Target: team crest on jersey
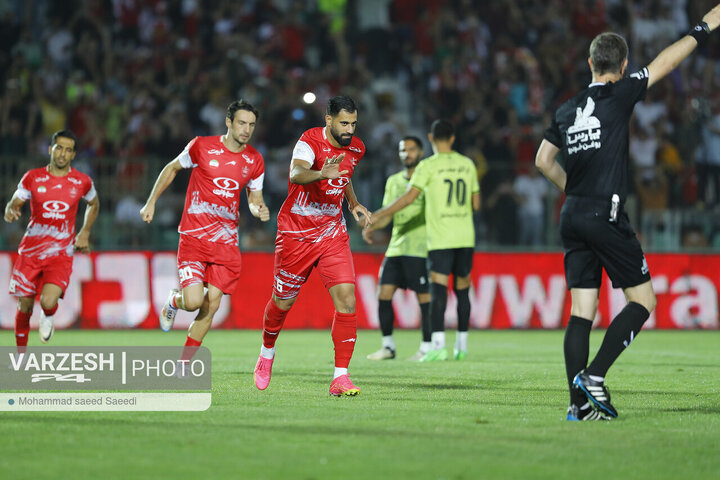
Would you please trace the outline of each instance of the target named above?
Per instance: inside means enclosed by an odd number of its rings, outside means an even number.
[[[41,185],[41,186],[38,187],[37,192],[40,193],[45,193],[47,191],[46,187]]]
[[[249,172],[249,169],[246,165],[242,170],[241,172],[243,176],[247,176]]]
[[[254,159],[252,159],[248,156],[246,154],[242,154],[242,156],[246,161],[248,164],[252,164],[254,163]]]
[[[209,161],[209,165],[213,167],[219,167],[219,162],[217,160],[213,159]]]
[[[599,149],[601,146],[600,138],[601,134],[601,124],[598,118],[592,115],[595,108],[595,101],[589,96],[585,108],[576,107],[576,117],[573,125],[568,128],[567,133],[568,154],[572,154],[593,149]]]
[[[75,195],[76,197],[78,192],[77,189],[73,187],[74,188],[71,188],[70,192],[71,196],[75,197]]]
[[[357,153],[361,153],[361,149],[357,148],[358,147],[349,146],[348,149],[352,151]]]

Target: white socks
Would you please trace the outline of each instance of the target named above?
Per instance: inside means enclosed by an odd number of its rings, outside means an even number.
[[[261,345],[261,350],[260,355],[264,358],[269,359],[273,359],[275,354],[275,347],[269,348],[267,348],[263,345]]]
[[[429,352],[430,351],[432,347],[432,343],[430,342],[421,342],[419,349],[419,352],[424,354]]]
[[[467,345],[468,333],[470,332],[464,332],[458,331],[456,335],[455,349],[459,351],[463,351],[466,352],[467,350]]]
[[[388,348],[394,351],[395,351],[395,347],[394,340],[392,335],[388,335],[390,336],[383,336],[382,339],[382,347],[384,348]]]
[[[348,374],[348,370],[347,368],[343,368],[335,367],[334,373],[333,380],[339,377],[339,376],[346,375]]]
[[[445,331],[440,331],[438,332],[432,332],[431,342],[433,350],[439,350],[445,348]]]

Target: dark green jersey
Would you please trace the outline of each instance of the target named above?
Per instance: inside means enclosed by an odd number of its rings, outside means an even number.
[[[393,226],[391,238],[385,256],[390,257],[402,256],[427,257],[427,238],[424,213],[424,197],[422,193],[413,203],[393,215]],[[401,171],[387,178],[383,200],[383,207],[389,205],[406,192],[411,181],[405,177],[405,171]]]
[[[419,189],[425,196],[425,215],[428,239],[428,250],[435,250],[474,247],[475,243],[472,202],[472,194],[480,192],[476,166],[472,160],[454,151],[449,153],[439,153],[425,159],[418,164],[410,181],[410,185]]]

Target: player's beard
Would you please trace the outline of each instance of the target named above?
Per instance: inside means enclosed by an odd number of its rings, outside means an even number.
[[[341,146],[345,147],[350,145],[352,140],[352,135],[348,134],[344,136],[338,132],[336,132],[331,126],[330,128],[330,132],[333,137]]]
[[[414,168],[419,164],[420,158],[416,158],[415,160],[408,163],[408,161],[407,160],[403,161],[403,163],[406,169],[410,169]]]

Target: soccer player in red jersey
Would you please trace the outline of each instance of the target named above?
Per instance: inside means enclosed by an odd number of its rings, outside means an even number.
[[[255,128],[259,112],[252,105],[241,100],[229,104],[226,113],[227,132],[221,136],[195,137],[176,158],[167,164],[158,177],[150,195],[140,214],[145,222],[150,223],[153,219],[156,201],[181,169],[192,169],[187,192],[184,210],[178,230],[180,234],[177,259],[180,289],[171,291],[160,315],[160,325],[163,331],[169,331],[173,324],[177,310],[199,311],[189,330],[181,360],[189,360],[200,345],[211,326],[213,316],[219,307],[222,296],[234,292],[241,269],[241,260],[238,239],[238,221],[240,194],[243,188],[247,187],[249,211],[263,222],[269,220],[269,211],[263,199],[264,160],[261,154],[248,143]]]
[[[335,370],[329,393],[338,396],[355,396],[361,391],[351,381],[347,372],[356,341],[355,288],[355,275],[345,220],[342,213],[343,200],[347,198],[349,210],[358,222],[362,214],[370,222],[370,212],[358,202],[350,179],[356,166],[365,153],[363,141],[354,136],[357,120],[356,103],[348,96],[337,96],[329,100],[325,116],[326,126],[313,128],[303,133],[295,146],[290,167],[288,196],[279,211],[274,270],[273,294],[265,309],[263,325],[263,344],[254,372],[254,380],[258,389],[264,390],[269,384],[275,351],[274,345],[288,312],[313,268],[317,269],[334,303],[335,311],[331,334],[335,350]]]
[[[90,231],[99,211],[99,201],[91,177],[69,167],[76,154],[76,137],[70,130],[60,130],[53,135],[49,149],[50,161],[46,167],[29,170],[22,178],[15,193],[5,207],[4,220],[9,223],[18,220],[21,215],[21,206],[30,201],[31,215],[26,232],[21,241],[18,251],[19,255],[14,264],[8,292],[18,298],[15,327],[16,345],[24,349],[28,344],[29,321],[32,314],[35,298],[39,289],[42,312],[38,329],[41,341],[47,344],[54,332],[53,316],[58,307],[58,300],[63,297],[72,271],[74,250],[88,253]],[[76,216],[81,198],[87,202],[83,225],[76,237],[75,232]]]

